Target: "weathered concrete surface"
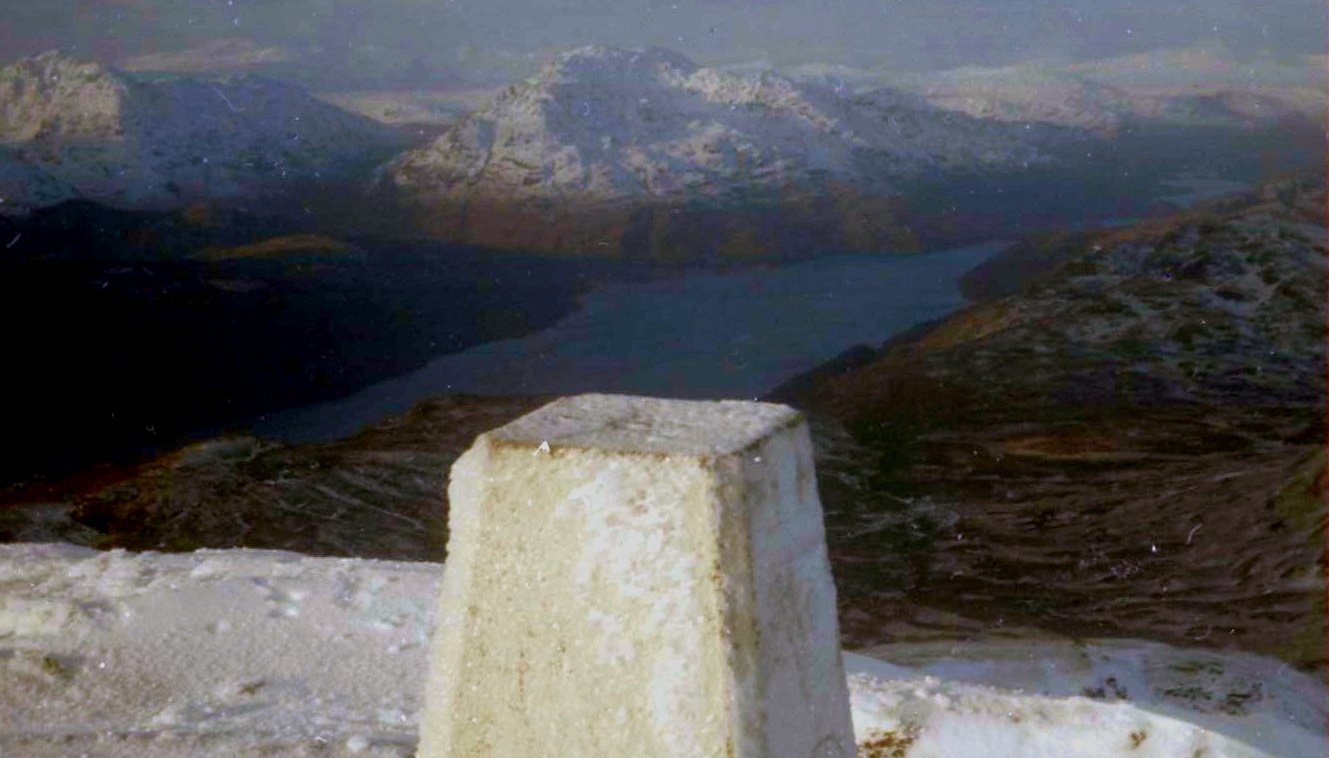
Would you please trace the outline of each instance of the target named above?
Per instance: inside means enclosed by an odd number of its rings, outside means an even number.
[[[588,395],[560,400],[479,438],[452,468],[449,552],[421,729],[420,758],[606,758],[849,758],[855,751],[833,594],[807,426],[797,413],[783,406],[741,402],[694,402]]]

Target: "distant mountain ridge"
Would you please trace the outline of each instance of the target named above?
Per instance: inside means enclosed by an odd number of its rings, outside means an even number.
[[[701,67],[671,50],[587,47],[565,53],[548,64],[539,75],[513,87],[426,146],[403,154],[386,169],[383,180],[417,210],[416,219],[437,236],[490,245],[580,254],[635,254],[661,258],[689,255],[688,249],[721,257],[799,255],[814,249],[879,249],[910,244],[895,202],[909,181],[940,173],[1017,169],[1043,160],[1032,139],[1017,128],[941,112],[916,97],[888,91],[853,97],[770,73],[738,75]]]
[[[407,144],[393,129],[319,101],[298,87],[254,76],[236,76],[208,79],[136,77],[51,52],[0,68],[0,183],[1,211],[23,210],[73,196],[124,207],[169,207],[191,199],[227,197],[274,189],[300,182],[349,179]]]
[[[1270,54],[1244,55],[1213,45],[1161,50],[1113,58],[1075,62],[1036,61],[997,67],[966,67],[952,70],[904,75],[889,71],[820,64],[793,67],[788,74],[799,81],[828,83],[842,89],[861,92],[892,86],[915,94],[939,108],[980,118],[1020,123],[1051,124],[1089,129],[1111,135],[1124,128],[1147,125],[1228,127],[1241,129],[1280,128],[1294,120],[1304,126],[1325,121],[1326,80],[1324,55],[1281,59]]]

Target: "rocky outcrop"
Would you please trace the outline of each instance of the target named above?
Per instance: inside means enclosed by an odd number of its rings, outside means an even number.
[[[49,52],[0,69],[0,185],[6,199],[0,211],[29,209],[74,196],[124,207],[172,207],[190,200],[279,192],[302,183],[351,181],[407,143],[396,131],[315,99],[299,88],[250,75],[213,79],[139,78]]]
[[[829,88],[799,84],[771,73],[741,76],[701,67],[670,51],[589,47],[566,53],[547,65],[540,75],[512,88],[425,147],[404,154],[386,168],[382,180],[415,209],[417,221],[435,236],[493,246],[568,254],[665,259],[689,259],[798,256],[817,250],[876,250],[908,248],[911,238],[898,199],[909,181],[938,174],[1014,168],[1040,160],[1037,150],[1015,129],[936,111],[919,99],[890,92],[847,97]]]

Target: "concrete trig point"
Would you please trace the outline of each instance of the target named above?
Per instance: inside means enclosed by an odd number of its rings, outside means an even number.
[[[789,407],[745,402],[690,402],[598,395],[562,399],[477,439],[451,470],[450,537],[418,758],[851,758],[855,751],[830,571],[806,422]]]

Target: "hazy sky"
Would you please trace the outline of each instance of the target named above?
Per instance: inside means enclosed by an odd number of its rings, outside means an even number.
[[[996,64],[1043,58],[1080,59],[1169,47],[1219,43],[1238,50],[1265,49],[1291,54],[1324,52],[1327,22],[1325,0],[810,0],[5,0],[0,22],[0,61],[54,48],[119,65],[148,54],[176,52],[214,42],[210,55],[222,67],[259,56],[282,74],[325,88],[456,81],[499,81],[526,73],[552,49],[588,44],[659,45],[675,48],[706,64],[764,60],[777,64],[820,61],[914,69]]]

